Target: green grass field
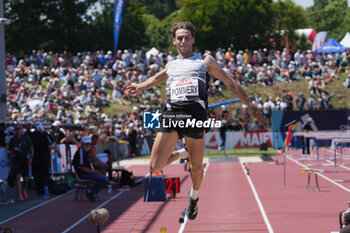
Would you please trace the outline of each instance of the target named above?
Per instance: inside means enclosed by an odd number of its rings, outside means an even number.
[[[209,157],[224,156],[224,155],[229,156],[272,156],[279,155],[279,154],[276,150],[272,148],[268,148],[268,150],[266,151],[260,151],[259,148],[243,148],[239,149],[232,149],[224,151],[215,150],[211,151],[206,151],[205,153],[205,157]],[[147,159],[151,156],[150,155],[146,155],[144,156],[140,156],[134,159]]]
[[[259,148],[241,148],[239,149],[232,149],[224,151],[215,150],[211,151],[206,151],[205,154],[206,157],[210,157],[221,156],[226,154],[226,156],[274,156],[278,154],[278,152],[274,149],[269,147],[267,151],[260,151]]]
[[[290,83],[276,83],[272,86],[264,86],[260,84],[251,85],[247,87],[246,91],[249,96],[253,95],[258,96],[266,100],[270,96],[276,97],[282,95],[287,92],[291,92],[293,97],[296,98],[300,92],[304,93],[304,96],[307,100],[310,96],[310,92],[308,88],[308,82],[310,81],[303,78],[301,80]],[[349,89],[344,87],[342,83],[346,80],[346,74],[340,74],[338,79],[333,80],[332,82],[326,85],[326,89],[328,93],[334,93],[334,97],[330,100],[333,108],[338,109],[350,108],[350,103],[348,100],[349,93]],[[114,103],[107,107],[104,107],[104,112],[111,114],[120,113],[124,113],[131,110],[132,106],[136,106],[140,105],[136,103],[132,103],[129,105],[123,105],[118,103]],[[220,93],[224,96],[217,96],[209,98],[209,105],[225,100],[237,98],[237,97],[227,90],[224,90]],[[165,85],[161,84],[157,89],[161,91],[161,95],[165,100]],[[236,108],[241,106],[241,102],[229,105],[229,112]]]
[[[290,83],[276,83],[272,86],[264,86],[260,84],[252,85],[248,86],[246,90],[247,93],[250,97],[252,95],[261,97],[264,101],[270,96],[276,97],[282,95],[287,92],[291,92],[293,97],[296,98],[300,92],[304,93],[304,97],[308,99],[310,95],[308,88],[308,82],[310,81],[303,78],[301,80]],[[349,93],[349,89],[344,87],[342,83],[346,80],[346,74],[340,74],[338,79],[333,80],[333,82],[327,84],[326,90],[330,93],[334,93],[334,97],[330,100],[333,108],[338,109],[350,108],[350,103],[348,100]],[[116,114],[125,113],[131,110],[133,106],[139,106],[139,103],[134,103],[130,102],[130,104],[125,105],[118,103],[112,103],[107,106],[103,107],[103,111],[108,114],[112,116]],[[221,91],[222,96],[215,96],[209,98],[209,105],[220,102],[225,100],[237,98],[237,97],[227,90]],[[165,99],[165,86],[166,85],[162,84],[156,89],[161,91],[161,97]],[[229,105],[229,113],[236,108],[242,106],[240,102],[233,104]],[[42,81],[42,85],[45,91],[48,81]],[[110,96],[112,93],[112,89],[105,89]]]

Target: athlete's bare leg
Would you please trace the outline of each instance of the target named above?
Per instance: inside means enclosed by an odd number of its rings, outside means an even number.
[[[15,180],[16,184],[16,188],[18,192],[19,195],[22,195],[22,187],[20,179],[21,178],[20,175],[16,175],[16,179]]]
[[[185,137],[186,143],[190,157],[191,178],[192,179],[193,189],[195,190],[199,190],[203,177],[203,159],[204,155],[205,139],[205,134],[204,134],[202,139],[195,139],[187,137]]]
[[[181,154],[179,151],[173,151],[170,156],[168,160],[166,165],[168,165],[175,161],[179,159]]]
[[[154,143],[152,149],[150,161],[150,170],[152,173],[156,173],[161,171],[165,166],[169,164],[169,161],[173,161],[176,159],[174,159],[176,155],[172,153],[177,143],[178,137],[178,135],[176,131],[172,131],[174,132],[159,132],[157,135]]]

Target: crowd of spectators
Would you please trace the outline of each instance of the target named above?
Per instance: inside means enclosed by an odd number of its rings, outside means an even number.
[[[265,99],[255,95],[253,102],[261,110],[265,117],[265,127],[271,126],[271,114],[272,110],[315,110],[328,109],[332,108],[330,100],[335,95],[327,90],[327,85],[336,79],[340,79],[339,73],[345,72],[349,74],[343,86],[350,87],[350,75],[348,67],[350,56],[349,50],[343,53],[328,54],[324,53],[316,55],[309,50],[305,51],[298,50],[294,53],[289,53],[285,47],[282,51],[262,49],[251,51],[247,49],[244,51],[237,51],[218,49],[215,54],[206,50],[206,54],[213,54],[225,71],[231,75],[243,87],[254,85],[271,86],[279,82],[288,83],[302,79],[308,80],[308,89],[310,93],[292,93],[288,90],[284,91],[276,96],[271,96]],[[257,129],[258,127],[255,121],[250,122],[247,107],[242,105],[242,113],[238,115],[232,112],[232,122],[239,122],[243,129]],[[213,87],[220,91],[224,85],[218,80],[214,80]],[[308,99],[304,98],[308,95]]]
[[[143,129],[141,115],[143,110],[154,110],[160,108],[164,102],[159,89],[155,88],[142,92],[141,96],[131,97],[124,88],[131,82],[140,82],[144,81],[160,70],[168,62],[177,58],[171,52],[157,53],[147,57],[145,52],[141,50],[119,50],[115,55],[109,50],[105,55],[104,51],[78,53],[74,55],[67,52],[59,53],[32,50],[30,55],[22,53],[6,55],[6,79],[8,95],[7,99],[8,111],[8,122],[12,121],[23,122],[29,120],[33,122],[40,121],[49,125],[56,120],[64,124],[80,124],[86,126],[85,130],[101,135],[101,141],[126,139],[130,128],[137,129],[139,134],[148,135],[154,133]],[[298,50],[293,54],[284,49],[282,51],[262,49],[251,51],[235,51],[219,49],[214,53],[206,50],[204,54],[212,54],[223,68],[227,72],[244,88],[250,85],[265,85],[270,86],[281,81],[287,83],[304,78],[309,80],[310,99],[305,99],[304,93],[297,94],[286,91],[277,96],[271,96],[266,99],[256,96],[253,103],[261,109],[266,119],[266,127],[271,126],[271,111],[275,109],[283,110],[288,109],[325,109],[332,108],[329,101],[333,94],[327,92],[327,84],[338,78],[339,72],[343,72],[347,69],[350,57],[350,53],[322,54],[316,56],[310,51],[302,51]],[[242,129],[253,129],[255,124],[254,120],[250,122],[247,107],[243,105],[238,114],[232,113],[231,123],[240,124]],[[118,103],[122,105],[132,105],[130,112],[108,114],[103,111],[103,107],[113,104]],[[209,96],[223,96],[221,92],[225,87],[221,81],[213,79],[210,85]],[[350,87],[350,77],[343,84]]]
[[[78,53],[74,56],[66,52],[58,53],[39,51],[33,50],[31,55],[20,54],[15,56],[10,54],[6,55],[6,66],[8,98],[8,117],[7,122],[24,122],[29,120],[33,122],[40,121],[46,124],[50,124],[56,120],[63,124],[79,124],[87,126],[90,132],[104,135],[103,139],[108,140],[112,138],[119,139],[124,139],[128,136],[124,134],[132,124],[136,127],[141,125],[139,115],[141,110],[152,110],[154,105],[158,107],[163,103],[159,90],[145,91],[141,97],[132,98],[125,91],[125,87],[128,83],[143,81],[159,70],[164,62],[157,56],[152,56],[147,60],[143,51],[136,51],[132,53],[127,50],[118,52],[115,57],[110,50],[105,54],[101,51],[94,53]],[[130,112],[126,113],[107,114],[103,112],[103,107],[117,102],[123,105],[139,104],[140,108],[134,106]]]

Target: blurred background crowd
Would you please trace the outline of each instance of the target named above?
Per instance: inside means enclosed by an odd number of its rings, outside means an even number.
[[[8,94],[8,122],[40,121],[45,125],[49,125],[56,121],[69,125],[83,125],[86,131],[100,135],[102,141],[115,140],[128,137],[125,132],[131,127],[135,129],[140,134],[153,134],[145,131],[142,126],[142,112],[161,108],[164,101],[161,91],[158,87],[142,92],[141,96],[131,97],[124,88],[131,82],[143,82],[165,66],[167,62],[176,59],[171,52],[148,54],[141,50],[119,50],[114,57],[111,51],[84,52],[73,55],[67,52],[57,53],[33,50],[31,54],[6,54],[6,79]],[[309,99],[304,98],[304,93],[292,93],[286,90],[276,96],[270,96],[265,99],[258,96],[253,97],[253,102],[263,113],[266,119],[265,127],[271,127],[271,110],[290,110],[327,109],[332,108],[330,100],[334,93],[327,92],[327,85],[335,79],[339,79],[338,73],[347,71],[348,63],[350,57],[348,52],[333,54],[321,54],[316,56],[310,51],[302,51],[298,50],[293,54],[288,53],[285,48],[281,51],[262,49],[250,51],[246,50],[233,51],[229,49],[218,49],[214,52],[205,51],[204,56],[210,54],[216,58],[225,71],[231,75],[244,88],[250,85],[270,86],[280,82],[288,83],[304,79],[309,80]],[[212,117],[228,120],[230,124],[238,124],[245,130],[254,129],[255,120],[250,118],[247,107],[243,105],[226,115],[222,113],[227,110],[227,106],[217,109],[211,109],[210,113]],[[209,96],[222,96],[222,92],[225,88],[221,81],[212,79],[209,91]],[[104,112],[104,107],[116,104],[128,106],[129,111],[110,114]],[[350,87],[350,78],[344,82],[344,87]]]

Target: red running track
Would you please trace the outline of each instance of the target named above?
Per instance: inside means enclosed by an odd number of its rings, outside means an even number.
[[[250,178],[266,215],[265,222],[262,213],[244,170],[239,163],[213,163],[209,164],[200,192],[199,215],[195,221],[188,221],[184,228],[184,232],[269,232],[267,224],[271,224],[272,232],[294,232],[325,232],[338,231],[337,215],[339,211],[347,207],[344,203],[349,195],[347,191],[319,176],[321,192],[306,190],[307,174],[299,171],[301,165],[287,158],[287,188],[280,188],[283,184],[283,165],[276,165],[270,162],[252,163],[247,165],[250,170]],[[91,203],[85,200],[80,202],[73,201],[73,192],[64,196],[3,224],[17,233],[66,232],[96,232],[96,228],[85,218],[90,210],[102,205],[109,210],[111,216],[107,223],[101,227],[101,232],[105,233],[126,232],[160,232],[160,227],[166,227],[167,233],[178,232],[181,226],[178,221],[188,202],[187,191],[191,184],[189,173],[185,172],[182,165],[172,165],[163,170],[166,176],[180,176],[181,182],[181,193],[165,202],[143,202],[143,189],[142,185],[131,188],[131,192],[119,192],[115,189],[112,195],[103,190],[100,195],[101,202],[97,203]],[[138,165],[130,168],[138,178],[148,173],[148,165]]]

